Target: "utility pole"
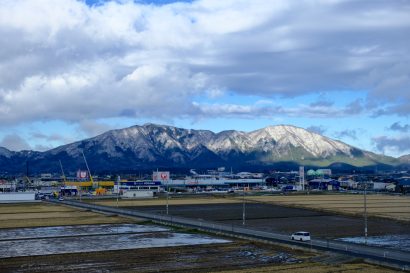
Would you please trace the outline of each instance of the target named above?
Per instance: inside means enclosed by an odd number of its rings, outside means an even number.
[[[120,177],[118,174],[117,179],[117,198],[116,202],[117,208],[118,208],[120,189]]]
[[[326,226],[326,243],[328,249],[329,247],[329,226],[327,221]]]
[[[365,181],[364,192],[364,226],[365,244],[367,245],[368,228],[367,217],[367,181]]]
[[[245,212],[245,186],[243,186],[243,200],[242,215],[242,225],[245,226],[245,215],[246,217]]]
[[[28,182],[24,182],[24,191],[26,191],[28,186],[29,186],[30,182],[29,175],[29,162],[27,159],[26,164],[26,179],[24,179]]]
[[[170,214],[169,213],[169,192],[168,179],[166,182],[167,193],[166,196],[166,215]]]

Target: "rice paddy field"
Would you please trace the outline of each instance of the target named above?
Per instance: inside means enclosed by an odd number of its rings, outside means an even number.
[[[70,207],[45,203],[15,203],[11,204],[0,204],[0,228],[36,227],[45,226],[75,225],[86,224],[104,224],[125,223],[136,222],[136,220],[100,214],[89,211],[75,209]]]
[[[175,272],[206,272],[245,273],[284,272],[288,271],[297,272],[399,272],[393,269],[366,263],[362,260],[335,254],[312,252],[305,250],[289,248],[282,245],[275,245],[228,239],[229,243],[156,247],[140,249],[83,251],[79,253],[64,253],[32,256],[0,258],[0,272]],[[127,223],[136,223],[145,224],[141,220],[124,218],[116,216],[99,214],[89,211],[81,210],[62,205],[45,203],[26,203],[22,204],[0,204],[0,229],[7,230],[7,235],[24,228],[51,227],[54,231],[66,228],[75,229],[76,224],[81,231],[82,236],[88,236],[83,233],[94,229],[93,225],[103,224],[110,226]],[[208,198],[169,199],[170,205],[175,207],[193,204],[197,206],[204,204],[217,206],[223,204],[230,206],[239,204],[240,200],[212,197]],[[9,235],[2,241],[11,244],[10,248],[14,248],[14,242],[26,247],[30,240],[34,241],[49,240],[51,245],[59,240],[69,240],[71,244],[86,241],[73,235],[72,239],[53,238],[31,238],[25,243],[19,237],[13,238]],[[165,205],[163,199],[151,200],[127,200],[118,202],[120,206],[134,207],[149,206],[153,207]],[[166,233],[160,231],[156,236],[154,228],[143,238],[149,236],[163,240]],[[88,247],[98,243],[99,237],[91,234],[89,238],[96,238],[88,243]],[[97,202],[104,204],[116,205],[116,200],[102,200]],[[178,230],[174,232],[190,233],[190,230]],[[107,234],[108,238],[124,235]],[[60,248],[64,249],[64,243],[59,243]]]
[[[288,195],[247,195],[245,199],[247,203],[264,203],[290,207],[311,209],[319,211],[352,216],[362,216],[364,212],[364,196],[361,194],[290,194]],[[367,202],[367,213],[369,217],[377,217],[410,222],[410,196],[396,196],[377,194],[369,194],[366,196]],[[194,197],[190,195],[186,197],[182,196],[171,196],[168,201],[169,205],[190,205],[213,204],[231,204],[242,203],[243,200],[242,196],[232,196],[226,195],[224,196]],[[114,199],[92,201],[99,205],[129,207],[164,206],[165,202],[164,198],[156,198],[154,199],[136,199],[130,200],[124,199],[120,199],[118,203]]]
[[[351,263],[332,265],[330,264],[326,265],[319,263],[307,263],[309,264],[291,265],[287,265],[272,267],[256,268],[252,269],[221,271],[221,273],[258,273],[281,272],[304,273],[308,272],[311,273],[319,273],[342,272],[353,272],[376,273],[382,273],[397,272],[386,268],[377,267],[372,265],[361,263]]]
[[[361,194],[325,194],[321,195],[317,194],[311,194],[309,195],[292,195],[270,196],[249,196],[245,199],[250,202],[258,202],[278,205],[311,209],[349,215],[361,216],[364,212],[364,196]],[[410,196],[393,196],[377,194],[369,194],[366,196],[367,212],[369,216],[392,219],[402,221],[410,222]]]

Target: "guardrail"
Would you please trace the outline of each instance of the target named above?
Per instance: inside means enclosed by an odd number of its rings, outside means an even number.
[[[393,264],[404,270],[410,270],[410,252],[400,251],[378,247],[374,247],[352,243],[329,240],[313,239],[308,242],[291,241],[290,236],[281,234],[262,231],[247,228],[234,225],[229,225],[217,223],[200,219],[185,218],[177,216],[150,213],[114,207],[109,207],[105,206],[74,201],[65,201],[49,200],[46,202],[60,203],[76,207],[84,208],[100,212],[111,213],[119,215],[137,217],[151,220],[156,223],[175,226],[179,226],[197,229],[208,232],[249,239],[253,239],[271,242],[276,242],[315,249],[335,252],[357,257],[368,258],[383,263]]]

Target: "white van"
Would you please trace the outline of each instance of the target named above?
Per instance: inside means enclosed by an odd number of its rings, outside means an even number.
[[[302,241],[309,241],[311,240],[310,235],[310,233],[308,232],[300,231],[295,233],[294,232],[291,236],[292,241],[293,240]]]

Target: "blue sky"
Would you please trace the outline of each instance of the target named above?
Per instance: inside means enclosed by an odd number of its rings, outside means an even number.
[[[57,146],[97,135],[108,130],[149,123],[167,124],[185,128],[206,129],[217,132],[230,129],[249,131],[276,124],[289,124],[304,128],[367,150],[394,156],[410,154],[410,16],[410,2],[396,0],[367,1],[363,0],[307,1],[278,0],[274,1],[253,0],[149,1],[90,1],[62,0],[57,3],[43,0],[4,1],[0,10],[0,116],[0,146],[13,150],[31,149],[43,151]]]

